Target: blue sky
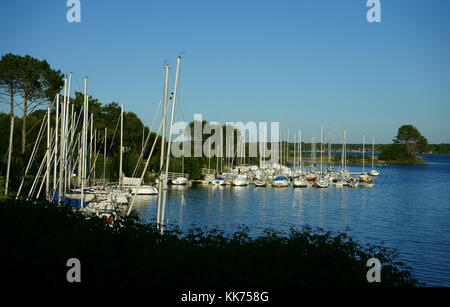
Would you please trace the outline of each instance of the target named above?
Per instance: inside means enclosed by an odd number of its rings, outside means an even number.
[[[106,103],[114,101],[124,104],[125,110],[134,112],[149,126],[162,93],[165,59],[172,65],[172,84],[177,55],[183,52],[180,76],[180,106],[176,113],[176,120],[192,121],[194,113],[202,113],[204,119],[224,123],[228,121],[280,121],[283,129],[302,130],[305,141],[309,141],[313,132],[319,137],[321,122],[332,125],[334,142],[338,142],[345,126],[351,143],[361,142],[364,134],[369,141],[374,134],[376,143],[389,143],[402,124],[414,124],[433,143],[450,142],[450,0],[425,1],[381,0],[381,23],[369,23],[366,19],[366,0],[297,0],[293,1],[241,0],[127,1],[81,0],[81,23],[69,23],[66,19],[66,0],[50,1],[15,0],[0,2],[0,53],[28,54],[48,61],[51,66],[66,73],[73,72],[72,90],[82,90],[84,76],[88,75],[88,93]],[[9,112],[8,106],[0,103],[0,111]]]

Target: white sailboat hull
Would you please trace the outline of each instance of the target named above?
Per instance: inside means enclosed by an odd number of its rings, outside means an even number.
[[[276,180],[272,181],[272,186],[275,187],[288,187],[289,185],[289,181],[287,180]]]
[[[293,186],[296,187],[307,187],[308,183],[307,180],[303,180],[295,179],[293,182]]]
[[[379,174],[380,173],[376,170],[374,169],[370,171],[369,170],[369,175],[372,176],[378,176]]]
[[[248,185],[248,181],[245,179],[241,178],[237,178],[233,180],[232,183],[235,186],[246,186]]]
[[[173,180],[172,179],[172,184],[175,185],[186,185],[188,183],[188,179],[184,177],[179,177],[177,178]]]
[[[158,194],[158,190],[153,186],[147,186],[143,185],[145,186],[133,187],[131,187],[131,193],[134,195],[154,195]]]

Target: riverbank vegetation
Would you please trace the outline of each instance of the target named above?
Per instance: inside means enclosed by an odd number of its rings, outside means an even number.
[[[420,157],[413,155],[416,153],[424,153],[428,152],[428,142],[426,138],[419,132],[417,128],[412,125],[402,125],[398,130],[398,134],[393,140],[393,144],[387,145],[380,154],[379,159],[390,163],[407,164],[423,163],[423,161]]]
[[[162,236],[154,223],[144,224],[134,213],[120,224],[110,227],[97,217],[86,218],[82,213],[67,206],[57,206],[44,201],[27,202],[22,200],[2,199],[0,203],[0,243],[2,247],[0,275],[7,283],[15,287],[28,286],[44,287],[51,286],[61,287],[78,286],[84,287],[129,286],[193,288],[198,287],[410,287],[422,285],[413,278],[411,269],[400,260],[398,254],[381,246],[365,246],[352,239],[347,233],[332,233],[306,227],[299,230],[294,228],[287,234],[268,229],[255,239],[248,235],[248,229],[242,226],[235,233],[226,234],[216,229],[211,230],[196,228],[184,233],[174,227],[168,227]],[[66,279],[67,268],[66,263],[69,258],[78,258],[81,264],[81,283],[68,283]],[[366,265],[369,258],[377,258],[382,264],[380,283],[368,283],[366,277],[368,269]]]

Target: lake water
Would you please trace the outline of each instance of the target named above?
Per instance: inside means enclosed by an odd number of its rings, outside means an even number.
[[[351,236],[362,243],[380,244],[383,240],[384,246],[396,249],[400,254],[401,260],[407,261],[413,270],[414,277],[429,286],[450,286],[450,155],[423,155],[424,159],[430,163],[415,165],[376,165],[381,176],[374,178],[374,188],[339,188],[333,187],[326,189],[260,188],[252,186],[246,187],[216,186],[173,187],[168,191],[166,213],[167,222],[178,225],[184,230],[192,228],[193,223],[198,226],[216,227],[227,232],[234,232],[239,225],[244,224],[249,227],[252,235],[259,235],[264,228],[272,228],[287,232],[292,224],[300,227],[307,224],[336,232],[349,227]],[[145,199],[140,199],[134,207],[145,221],[156,218],[157,196]],[[362,171],[362,166],[349,166],[350,171]]]

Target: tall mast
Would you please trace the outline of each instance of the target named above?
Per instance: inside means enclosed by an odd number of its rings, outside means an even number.
[[[179,72],[179,68],[181,59],[181,56],[179,56],[177,62],[176,72],[175,77],[174,92],[173,90],[172,104],[171,117],[169,129],[169,133],[167,151],[166,161],[165,178],[164,177],[165,181],[164,187],[166,187],[167,186],[170,157],[171,142],[172,136],[174,114],[176,98]],[[164,217],[165,209],[166,193],[164,190],[163,207],[162,205],[161,220],[162,226],[163,226],[164,226]],[[161,232],[163,231],[163,227],[161,228]]]
[[[296,152],[297,147],[296,144],[297,146],[296,141],[296,136],[295,133],[293,137],[294,149],[294,161],[293,159],[294,171],[296,167],[297,150]]]
[[[121,123],[121,128],[120,147],[120,154],[119,173],[119,185],[122,186],[123,180],[122,168],[123,166],[123,156],[122,158],[123,152],[123,104],[121,104],[121,119],[120,117]]]
[[[61,107],[60,113],[61,117],[60,128],[61,129],[60,134],[60,149],[61,155],[59,161],[59,170],[58,191],[58,202],[59,204],[62,198],[62,195],[64,192],[62,188],[64,167],[64,160],[65,156],[64,147],[65,119],[66,104],[67,86],[67,78],[65,78],[64,83],[64,98]]]
[[[91,178],[91,172],[93,160],[92,161],[93,145],[94,134],[93,125],[93,113],[91,113],[90,116],[90,132],[89,151],[89,163],[88,172],[89,183],[90,185],[92,181]],[[121,141],[122,139],[122,133],[123,133],[121,129]],[[122,126],[121,124],[121,128],[122,130]],[[122,143],[121,146],[122,148]],[[122,108],[123,110],[123,107]]]
[[[160,167],[160,171],[162,171],[163,163],[164,165],[165,144],[165,140],[166,122],[166,116],[168,104],[167,105],[168,93],[168,85],[169,71],[170,67],[169,64],[166,64],[165,78],[164,95],[163,115],[162,124],[162,142],[161,146]]]
[[[331,168],[331,129],[329,126],[328,135],[328,167]]]
[[[167,105],[168,80],[170,67],[169,64],[166,64],[165,71],[165,78],[163,98],[163,113],[161,127],[162,125],[161,142],[160,164],[159,173],[158,195],[157,212],[157,225],[161,224],[160,223],[161,207],[161,200],[163,188],[162,171],[164,160],[165,138],[165,128]]]
[[[372,142],[372,164],[371,166],[373,171],[374,167],[374,137],[373,135]]]
[[[302,134],[300,129],[299,134],[299,157],[300,169],[302,172]]]
[[[347,170],[347,166],[346,151],[346,130],[344,127],[344,134],[343,141],[344,147],[343,145],[344,151],[344,170]]]
[[[51,163],[50,154],[50,114],[51,110],[50,107],[48,107],[47,112],[47,150],[46,152],[47,156],[47,160],[46,179],[46,196],[47,200],[50,200],[49,186],[50,180],[50,161]]]
[[[321,123],[321,137],[320,156],[321,172],[322,174],[323,170],[323,165],[322,167],[323,163],[323,123]]]
[[[104,161],[103,174],[103,178],[104,186],[106,183],[106,156],[107,140],[107,127],[105,127],[104,144]]]
[[[313,153],[312,151],[313,159],[313,166],[316,167],[316,149],[315,136],[313,133],[312,138],[312,149]]]
[[[64,150],[64,138],[65,116],[65,106],[67,91],[67,78],[65,78],[64,83],[64,98],[61,107],[60,113],[61,117],[60,122],[60,150],[59,169],[58,190],[58,203],[62,202],[61,201],[63,192],[62,187],[62,181],[64,169],[64,159],[65,155]]]
[[[65,121],[65,127],[64,144],[65,148],[64,150],[65,154],[64,159],[64,176],[63,180],[64,184],[64,189],[62,190],[66,191],[67,189],[67,178],[69,174],[70,176],[70,167],[68,172],[68,163],[69,159],[68,158],[69,154],[68,150],[69,130],[69,124],[70,120],[69,113],[70,107],[69,109],[70,103],[71,78],[72,74],[72,73],[69,74],[68,87],[66,99]]]
[[[13,138],[14,122],[14,118],[15,117],[11,116],[10,133],[9,143],[8,156],[7,170],[5,186],[5,195],[7,195],[8,191],[9,177],[11,160],[11,156],[13,144]]]
[[[87,133],[87,128],[88,108],[87,85],[87,77],[85,77],[84,94],[83,120],[82,135],[82,144],[81,149],[82,147],[81,162],[82,160],[81,167],[82,176],[81,181],[81,196],[80,207],[83,208],[85,200],[84,194],[84,190],[86,175],[86,161]]]
[[[74,106],[72,103],[71,107],[70,122],[70,126],[68,132],[68,140],[70,135],[70,143],[69,141],[70,147],[70,152],[67,153],[67,157],[68,170],[66,173],[65,186],[70,188],[71,183],[72,169],[72,162],[74,146],[74,127],[75,123],[74,110]],[[70,98],[71,97],[68,97],[68,102]]]
[[[93,171],[93,184],[95,185],[96,172],[95,171],[96,162],[97,152],[96,148],[97,142],[97,129],[95,129],[94,132],[94,154]]]
[[[364,174],[364,161],[365,163],[364,159],[365,147],[364,148],[365,144],[365,137],[363,134],[363,147],[362,151],[363,155],[363,160],[362,164],[363,172]]]
[[[58,132],[59,124],[59,94],[57,94],[56,97],[56,112],[55,131],[55,150],[54,148],[55,154],[54,166],[53,183],[53,196],[56,191],[57,187],[57,182],[56,178],[57,174],[57,169],[58,163],[57,165],[58,157],[58,136],[59,130]]]

